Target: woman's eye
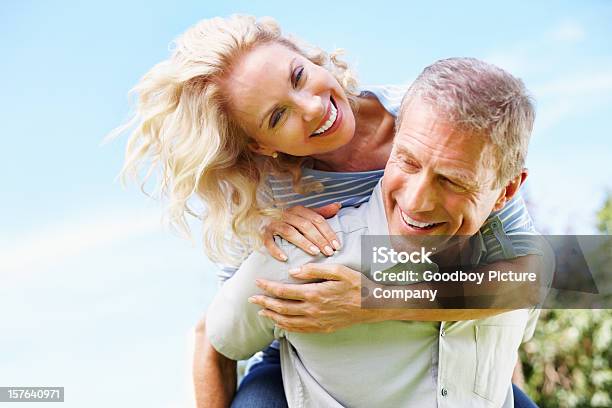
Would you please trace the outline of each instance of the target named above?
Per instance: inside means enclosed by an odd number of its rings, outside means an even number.
[[[298,86],[304,72],[304,67],[298,67],[295,71],[294,80],[294,84],[293,82],[294,87],[296,87]]]
[[[270,128],[272,128],[276,126],[282,117],[282,114],[283,116],[285,110],[284,109],[280,109],[275,111],[274,111],[270,118]]]

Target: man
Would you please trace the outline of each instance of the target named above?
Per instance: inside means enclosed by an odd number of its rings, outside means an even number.
[[[360,270],[361,251],[360,244],[362,235],[478,235],[482,240],[493,239],[499,241],[499,250],[487,251],[484,244],[475,251],[478,263],[485,264],[516,256],[540,253],[527,246],[523,247],[517,238],[504,234],[500,224],[509,220],[494,216],[515,196],[526,176],[523,167],[534,116],[533,109],[522,83],[500,69],[473,59],[451,59],[438,62],[425,69],[409,90],[402,104],[394,146],[381,183],[374,191],[370,202],[356,209],[346,209],[328,222],[341,239],[343,249],[332,258],[314,258],[287,244],[282,244],[291,261],[287,265],[259,252],[254,252],[219,292],[207,314],[207,335],[214,349],[230,359],[246,358],[266,346],[275,338],[280,340],[283,381],[289,405],[312,407],[369,406],[467,407],[514,406],[510,379],[520,343],[532,335],[538,313],[534,310],[518,310],[502,313],[498,310],[449,310],[441,309],[367,310],[359,308],[359,280],[351,269]],[[307,309],[325,310],[326,304],[334,317],[329,325],[336,332],[325,334],[300,333],[294,329],[322,319],[308,319]],[[304,285],[295,285],[295,278],[323,278],[345,284],[343,296],[333,296],[334,285],[324,286],[325,296],[319,296]],[[217,381],[229,367],[222,358],[210,354]],[[522,222],[521,233],[534,232],[530,222]],[[282,299],[266,298],[260,288]],[[314,265],[301,266],[309,262],[344,265]],[[512,221],[521,224],[520,218],[513,214]]]

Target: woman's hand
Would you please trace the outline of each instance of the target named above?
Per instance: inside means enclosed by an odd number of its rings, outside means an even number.
[[[328,333],[353,324],[374,321],[376,316],[373,311],[361,308],[361,284],[362,274],[342,265],[334,264],[307,264],[291,272],[292,277],[300,279],[326,279],[320,283],[288,284],[265,280],[257,280],[257,286],[271,296],[256,295],[249,298],[249,302],[257,304],[265,308],[258,313],[273,320],[279,328],[294,332],[318,333]]]
[[[312,209],[301,206],[296,206],[283,211],[282,219],[277,221],[272,221],[264,227],[263,240],[264,244],[272,256],[278,260],[282,261],[286,261],[287,257],[274,241],[274,235],[278,235],[311,255],[316,255],[322,253],[328,256],[333,255],[334,251],[340,249],[340,245],[336,235],[329,226],[325,219],[334,216],[341,209],[341,204],[337,203],[333,203],[322,207]]]

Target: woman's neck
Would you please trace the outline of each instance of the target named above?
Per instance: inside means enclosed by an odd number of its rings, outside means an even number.
[[[394,132],[394,118],[375,97],[358,97],[355,113],[355,133],[353,139],[344,146],[334,151],[318,155],[313,155],[315,169],[340,172],[377,170],[384,168],[390,154]]]

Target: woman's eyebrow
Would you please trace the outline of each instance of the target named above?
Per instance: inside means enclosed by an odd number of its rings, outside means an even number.
[[[269,108],[261,118],[259,124],[259,128],[261,129],[265,120],[278,106],[278,104],[274,104],[271,108]],[[289,65],[288,78],[288,82],[290,86],[292,86],[293,66],[294,68],[295,62],[297,57],[294,57],[291,61]]]

